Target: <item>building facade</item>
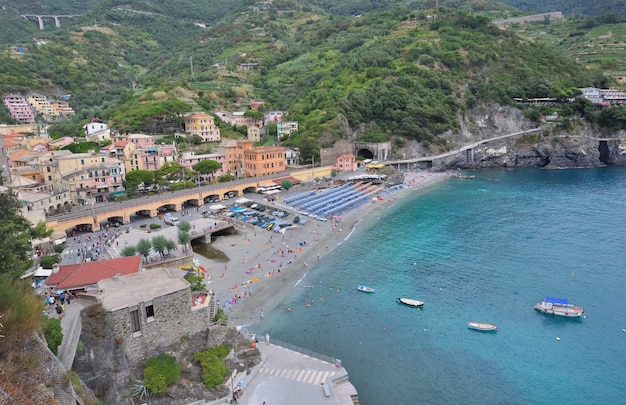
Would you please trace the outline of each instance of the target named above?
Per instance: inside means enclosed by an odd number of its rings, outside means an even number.
[[[8,110],[12,118],[16,120],[28,123],[35,123],[35,114],[32,108],[28,102],[25,97],[15,94],[8,94],[3,99],[4,103]]]
[[[207,329],[210,321],[210,296],[205,293],[192,293],[189,283],[184,279],[163,268],[158,268],[104,279],[98,283],[98,299],[106,313],[105,320],[112,328],[115,340],[123,342],[122,346],[131,362],[136,362],[159,354],[160,349],[179,343],[183,336],[191,336]]]
[[[195,135],[200,136],[204,142],[220,141],[220,129],[215,124],[213,116],[203,113],[196,113],[185,116],[185,131],[191,135]]]

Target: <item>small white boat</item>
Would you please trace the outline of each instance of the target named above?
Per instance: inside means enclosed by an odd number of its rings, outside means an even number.
[[[420,307],[424,305],[424,303],[425,302],[407,298],[397,298],[396,300],[403,304],[407,306],[414,307]]]
[[[469,329],[480,331],[493,331],[497,333],[498,329],[497,325],[489,323],[477,322],[468,322],[467,325]]]
[[[368,293],[371,293],[375,291],[375,289],[374,288],[362,285],[358,285],[357,290]]]
[[[539,302],[533,307],[538,311],[548,314],[567,317],[581,317],[584,312],[584,309],[569,303],[567,299],[559,298],[546,297],[545,301]]]

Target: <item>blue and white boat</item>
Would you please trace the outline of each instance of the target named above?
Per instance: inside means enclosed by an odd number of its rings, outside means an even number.
[[[545,313],[559,316],[570,317],[581,317],[584,312],[584,309],[572,304],[569,304],[567,299],[563,298],[546,297],[544,301],[537,303],[534,307],[537,311]]]
[[[358,285],[357,288],[357,290],[368,293],[372,293],[376,290],[374,288],[362,285]]]

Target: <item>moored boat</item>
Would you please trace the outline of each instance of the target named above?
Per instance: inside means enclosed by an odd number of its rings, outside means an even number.
[[[491,331],[495,332],[499,331],[497,325],[489,323],[477,322],[468,322],[467,325],[469,329],[480,331],[487,331],[491,332]]]
[[[374,288],[362,285],[358,285],[357,290],[364,292],[371,293],[375,291],[375,289]]]
[[[424,303],[425,302],[407,298],[397,298],[396,300],[403,304],[407,306],[414,307],[420,307],[424,305]]]
[[[538,311],[548,314],[567,317],[581,317],[584,312],[584,309],[572,304],[569,304],[567,299],[561,298],[557,298],[548,297],[543,301],[538,303],[533,307]]]

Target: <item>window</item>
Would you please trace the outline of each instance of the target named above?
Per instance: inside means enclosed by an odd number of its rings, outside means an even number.
[[[139,310],[135,309],[130,312],[132,330],[134,336],[139,336],[141,333],[141,327],[139,314]]]
[[[84,165],[84,159],[81,159],[81,165]]]
[[[150,321],[154,319],[154,309],[153,305],[146,305],[145,309],[146,313],[147,320]]]

